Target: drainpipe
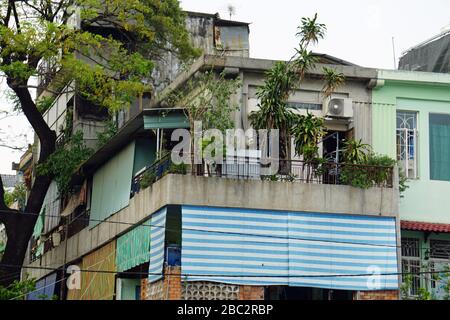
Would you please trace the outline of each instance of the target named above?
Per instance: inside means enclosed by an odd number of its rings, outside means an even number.
[[[374,79],[370,79],[367,85],[367,88],[373,90],[375,90],[383,87],[384,85],[385,87],[385,81],[384,79],[372,78]]]

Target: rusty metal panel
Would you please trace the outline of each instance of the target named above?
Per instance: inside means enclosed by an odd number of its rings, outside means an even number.
[[[248,57],[249,53],[249,37],[248,26],[215,26],[215,44],[217,49],[225,51],[228,55]]]

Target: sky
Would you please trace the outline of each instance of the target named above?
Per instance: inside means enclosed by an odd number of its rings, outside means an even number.
[[[450,25],[450,1],[445,0],[318,0],[184,0],[180,3],[185,10],[220,14],[223,19],[229,19],[228,6],[232,5],[236,10],[231,19],[250,23],[250,54],[252,58],[281,59],[289,59],[294,52],[297,42],[295,34],[302,17],[311,16],[318,12],[319,21],[327,26],[327,35],[313,50],[317,52],[329,54],[362,66],[384,69],[394,69],[394,47],[397,60],[405,50],[439,33],[443,27]],[[0,139],[21,144],[32,141],[33,136],[29,125],[23,116],[0,120]],[[12,173],[11,163],[20,159],[21,152],[16,152],[0,147],[0,173]],[[0,78],[0,110],[8,110],[11,106],[3,96],[5,87]],[[27,134],[26,140],[21,136],[16,141],[15,136]]]

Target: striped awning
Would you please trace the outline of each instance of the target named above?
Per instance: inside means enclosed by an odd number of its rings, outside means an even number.
[[[164,254],[165,246],[165,239],[166,217],[166,213],[167,209],[165,208],[152,215],[150,222],[150,252],[149,271],[149,275],[148,280],[150,284],[159,280],[163,277]]]
[[[332,214],[217,208],[182,206],[182,277],[188,281],[206,281],[245,285],[258,285],[262,286],[281,285],[355,291],[398,290],[396,231],[395,219],[387,217],[354,216],[342,214]]]
[[[150,227],[144,225],[140,225],[117,239],[116,258],[116,266],[118,272],[124,272],[149,261],[150,253]]]

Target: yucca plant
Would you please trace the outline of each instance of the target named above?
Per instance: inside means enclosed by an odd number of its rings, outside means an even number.
[[[309,47],[318,43],[319,40],[325,38],[326,26],[318,22],[317,14],[312,18],[302,18],[296,36],[300,38],[298,48],[296,48],[294,56],[287,62],[277,62],[266,74],[264,85],[258,90],[257,95],[260,101],[259,110],[250,114],[249,119],[254,129],[280,129],[280,174],[289,174],[289,162],[291,154],[290,145],[290,138],[293,137],[296,145],[296,153],[308,159],[318,156],[317,144],[323,134],[323,120],[312,115],[302,116],[295,115],[289,107],[287,102],[292,92],[300,86],[308,71],[315,67],[318,60]],[[325,79],[324,94],[329,95],[343,84],[344,76],[333,69],[327,68],[323,70]]]
[[[345,76],[341,73],[339,73],[335,70],[331,68],[325,67],[323,68],[325,84],[323,88],[323,94],[325,98],[327,98],[331,96],[333,92],[334,92],[345,83]]]
[[[343,149],[344,153],[344,159],[345,163],[350,164],[362,164],[367,163],[369,154],[372,152],[371,146],[363,143],[361,139],[358,141],[353,139],[349,139],[344,141],[344,145]]]

